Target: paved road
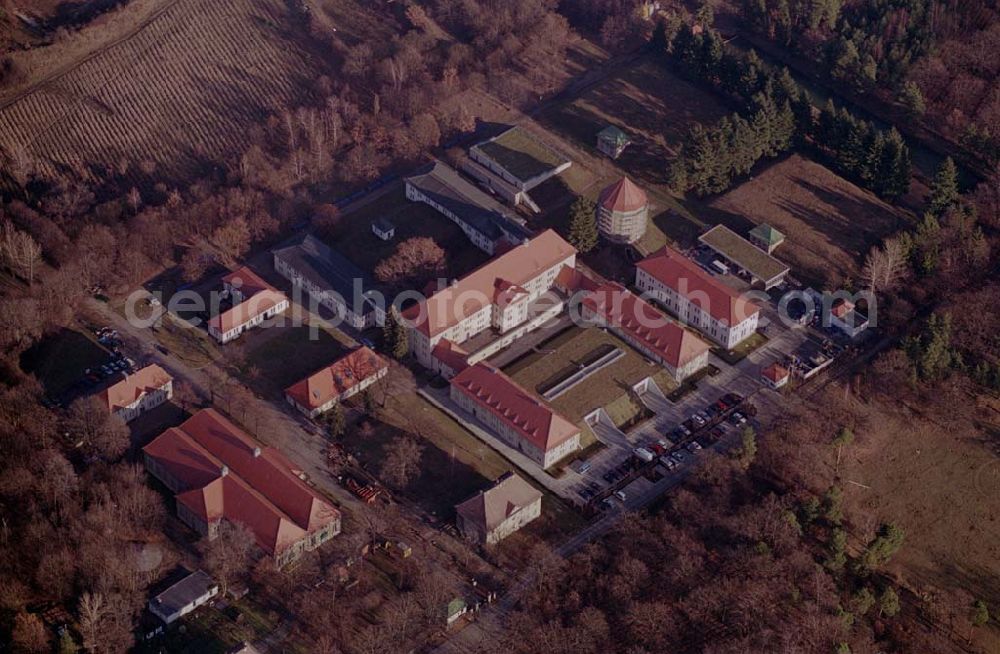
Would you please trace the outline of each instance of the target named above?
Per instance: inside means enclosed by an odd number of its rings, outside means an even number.
[[[345,506],[359,508],[363,505],[332,477],[321,454],[325,448],[325,442],[322,436],[289,408],[265,401],[260,401],[256,408],[265,419],[263,423],[270,426],[267,432],[257,435],[262,441],[277,448],[304,471],[309,479]],[[219,389],[203,368],[192,366],[174,354],[164,354],[155,347],[158,342],[151,329],[135,326],[105,303],[92,299],[88,299],[89,306],[104,318],[106,322],[128,338],[144,360],[158,363],[177,379],[181,379],[200,395],[207,398],[215,392],[224,395],[226,389]],[[172,320],[169,316],[163,320]]]

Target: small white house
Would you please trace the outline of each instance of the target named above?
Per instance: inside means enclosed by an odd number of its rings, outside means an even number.
[[[168,625],[208,602],[219,593],[219,586],[204,572],[199,570],[190,574],[151,599],[147,605],[150,611]]]
[[[763,369],[760,376],[767,386],[775,390],[784,386],[788,383],[790,376],[790,370],[776,362],[774,362]]]
[[[382,218],[379,218],[372,223],[372,231],[380,240],[387,241],[394,239],[395,229],[393,224],[387,220]]]

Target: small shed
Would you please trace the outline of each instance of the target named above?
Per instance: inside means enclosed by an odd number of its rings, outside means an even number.
[[[617,127],[613,125],[609,125],[600,131],[597,136],[597,149],[612,158],[617,159],[628,145],[630,145],[631,141],[627,134]]]
[[[788,383],[790,375],[789,369],[777,362],[773,362],[762,370],[761,375],[763,380],[770,388],[775,389],[781,388]]]
[[[394,239],[395,227],[391,222],[383,218],[379,218],[372,223],[372,231],[380,240],[387,241]]]
[[[753,228],[748,235],[750,242],[766,252],[770,254],[785,240],[785,236],[779,231],[766,223],[761,223]]]

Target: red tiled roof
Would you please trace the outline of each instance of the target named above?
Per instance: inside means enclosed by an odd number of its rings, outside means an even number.
[[[671,320],[646,302],[616,282],[607,282],[585,296],[582,301],[583,305],[600,315],[609,324],[614,325],[631,335],[675,368],[682,367],[710,349],[709,345],[692,333]]]
[[[751,301],[743,297],[733,289],[715,279],[701,268],[698,264],[675,250],[666,248],[637,263],[637,267],[668,287],[686,297],[694,304],[707,311],[715,320],[726,321],[729,326],[734,326],[758,312],[758,307]]]
[[[465,369],[451,380],[452,385],[484,407],[518,432],[527,440],[544,452],[553,449],[580,432],[578,427],[543,403],[493,366],[481,362]]]
[[[239,291],[243,294],[245,300],[220,314],[209,319],[209,325],[224,334],[287,300],[286,295],[269,284],[245,266],[224,276],[222,282],[237,286]]]
[[[290,396],[301,406],[315,408],[322,406],[335,397],[338,397],[354,386],[389,366],[386,360],[367,347],[360,347],[342,357],[330,365],[323,368],[286,389],[285,393]]]
[[[557,275],[555,281],[555,286],[567,293],[572,293],[581,290],[594,290],[599,285],[595,281],[575,267],[567,266],[563,266]]]
[[[177,427],[166,430],[144,449],[144,453],[165,469],[177,484],[177,500],[201,517],[211,520],[223,517],[231,521],[245,523],[253,532],[260,546],[269,553],[277,554],[309,533],[322,528],[339,518],[339,512],[304,483],[291,463],[276,450],[261,445],[213,409],[203,409]]]
[[[498,256],[460,280],[407,310],[404,315],[411,320],[421,319],[415,327],[430,338],[441,333],[497,300],[497,283],[502,280],[506,284],[522,287],[543,272],[576,253],[575,249],[551,229],[540,234],[525,244],[518,245],[502,255]]]
[[[842,318],[851,312],[855,307],[854,303],[844,299],[839,299],[832,305],[831,312],[835,317]]]
[[[605,188],[600,195],[598,201],[599,205],[611,211],[627,213],[641,209],[648,205],[648,199],[646,193],[639,187],[626,177]]]
[[[790,371],[779,363],[775,362],[762,369],[762,376],[763,376],[772,382],[776,383],[786,378],[790,375]]]
[[[467,360],[468,352],[448,339],[441,339],[435,346],[432,353],[434,357],[456,373],[460,372],[468,366]]]
[[[145,394],[156,391],[173,379],[160,365],[152,364],[137,371],[105,389],[101,394],[102,399],[108,407],[109,411],[113,412],[133,404]]]

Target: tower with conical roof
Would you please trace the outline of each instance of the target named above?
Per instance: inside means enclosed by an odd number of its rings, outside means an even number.
[[[596,208],[598,229],[602,236],[615,243],[634,243],[644,235],[647,226],[649,205],[646,193],[639,187],[626,177],[625,177],[604,189],[600,195]]]

